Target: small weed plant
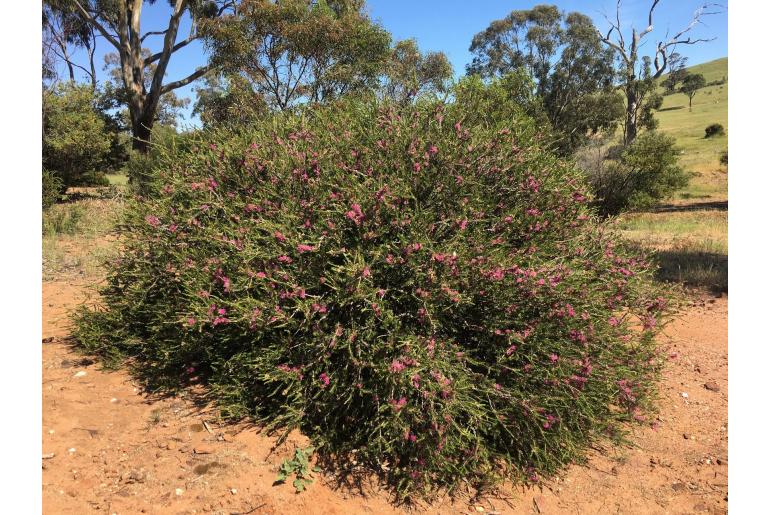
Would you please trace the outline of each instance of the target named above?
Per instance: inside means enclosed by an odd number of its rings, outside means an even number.
[[[318,467],[310,468],[310,460],[315,450],[316,449],[311,446],[304,449],[297,448],[292,459],[285,459],[280,466],[279,473],[275,481],[282,484],[294,474],[295,479],[291,482],[297,493],[301,493],[314,481],[313,472],[321,472]]]
[[[482,490],[504,479],[534,483],[578,459],[598,440],[621,439],[626,422],[653,423],[650,410],[659,363],[654,337],[669,312],[669,302],[653,284],[650,260],[626,250],[620,238],[594,218],[581,173],[546,150],[537,125],[522,111],[503,112],[479,81],[461,83],[452,103],[422,102],[408,107],[351,100],[281,115],[246,129],[205,132],[158,166],[157,187],[140,201],[129,202],[122,226],[122,254],[111,263],[100,303],[77,312],[75,336],[84,350],[115,364],[129,360],[137,373],[157,385],[180,385],[193,375],[203,380],[226,417],[249,417],[284,434],[297,428],[312,439],[322,466],[379,472],[401,498],[430,495],[468,482]],[[282,467],[282,478],[297,473],[297,490],[308,482],[306,450]]]

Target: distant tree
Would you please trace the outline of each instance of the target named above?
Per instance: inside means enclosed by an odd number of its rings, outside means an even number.
[[[622,99],[612,86],[615,76],[612,51],[603,47],[591,19],[580,13],[563,14],[553,5],[539,5],[529,10],[513,11],[503,19],[493,21],[488,28],[474,36],[470,48],[475,57],[467,69],[468,74],[478,74],[484,77],[502,76],[515,70],[526,70],[534,79],[537,94],[542,100],[545,113],[558,138],[558,146],[563,153],[569,153],[584,141],[588,134],[601,130],[612,130],[622,116]]]
[[[688,58],[674,51],[668,59],[668,66],[669,72],[668,74],[661,84],[664,88],[665,94],[671,94],[676,92],[677,87],[687,75],[688,73],[686,69]]]
[[[692,110],[692,100],[699,89],[703,88],[706,84],[705,77],[701,74],[688,74],[683,80],[680,90],[683,93],[688,96],[689,102],[689,109]]]
[[[679,45],[691,45],[712,40],[710,39],[693,39],[688,34],[700,23],[702,18],[715,12],[709,10],[712,4],[705,4],[695,11],[690,23],[672,37],[656,43],[654,58],[649,56],[641,56],[639,52],[644,39],[653,29],[653,17],[660,0],[652,0],[647,19],[647,27],[640,32],[632,26],[630,35],[627,40],[621,29],[621,2],[618,0],[614,20],[606,17],[610,27],[605,35],[599,31],[598,35],[605,44],[616,52],[620,60],[620,85],[625,97],[624,143],[628,145],[636,138],[639,128],[642,127],[651,110],[649,102],[660,103],[659,95],[654,94],[650,83],[659,78],[667,69],[675,48]]]
[[[199,38],[198,27],[202,21],[216,19],[235,11],[237,0],[168,0],[167,26],[164,30],[141,32],[143,0],[58,0],[57,3],[67,8],[69,12],[73,12],[117,51],[121,81],[130,120],[133,148],[143,153],[147,152],[152,128],[157,118],[157,112],[163,96],[196,80],[213,68],[211,63],[204,65],[182,79],[164,83],[168,65],[173,54]],[[191,18],[191,31],[185,39],[177,40],[180,23],[185,14]],[[156,51],[145,52],[146,41],[153,36],[162,36],[162,43]]]
[[[386,30],[370,20],[365,13],[363,0],[285,0],[278,2],[267,0],[242,0],[235,16],[225,18],[222,23],[205,24],[206,43],[213,53],[213,62],[220,66],[227,76],[239,75],[250,83],[254,91],[262,96],[271,107],[281,110],[288,109],[301,102],[316,102],[333,99],[353,91],[374,89],[388,62],[390,37]]]
[[[252,83],[239,74],[224,75],[216,73],[212,73],[204,78],[202,84],[195,89],[197,99],[193,109],[193,114],[199,116],[204,127],[211,127],[225,125],[236,125],[245,126],[265,117],[269,110],[267,103],[262,94],[255,90]]]
[[[407,102],[424,93],[441,93],[447,91],[449,81],[453,75],[453,70],[448,58],[443,52],[435,52],[421,53],[414,39],[407,39],[396,43],[391,51],[385,74],[383,93],[387,96],[399,102]]]

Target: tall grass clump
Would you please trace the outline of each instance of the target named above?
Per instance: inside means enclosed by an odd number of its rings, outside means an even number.
[[[100,303],[77,313],[75,335],[82,348],[113,363],[127,362],[155,385],[176,386],[198,377],[228,417],[251,417],[275,430],[300,429],[313,440],[324,464],[354,473],[359,467],[380,473],[402,498],[426,495],[467,481],[481,489],[505,478],[535,482],[583,456],[587,447],[601,438],[620,438],[626,421],[647,421],[654,379],[659,365],[653,338],[667,311],[665,299],[654,290],[649,262],[626,251],[617,236],[600,226],[588,208],[586,189],[577,171],[542,148],[537,128],[524,114],[495,105],[481,82],[462,82],[451,103],[425,102],[411,108],[351,101],[279,116],[249,129],[205,132],[161,166],[158,193],[130,205],[124,221],[121,256],[112,263]]]

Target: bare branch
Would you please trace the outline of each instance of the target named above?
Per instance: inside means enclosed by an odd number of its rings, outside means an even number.
[[[176,44],[170,49],[169,53],[173,53],[186,46],[193,41],[200,37],[196,35],[190,35],[189,37],[182,41]],[[150,64],[158,60],[163,56],[164,52],[163,51],[153,54],[145,60],[145,64]]]
[[[201,77],[213,69],[213,65],[209,64],[209,65],[199,68],[194,72],[187,77],[186,78],[163,85],[160,92],[161,95],[165,94],[171,91],[187,85]]]
[[[148,32],[145,34],[140,38],[140,42],[143,42],[147,37],[155,35],[164,35],[167,31],[165,30],[163,31],[152,31]]]

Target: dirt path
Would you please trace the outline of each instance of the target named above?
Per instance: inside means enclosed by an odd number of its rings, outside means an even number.
[[[195,513],[318,514],[403,513],[389,502],[387,494],[371,487],[366,496],[336,488],[332,477],[321,477],[304,493],[296,495],[290,485],[272,485],[280,462],[297,446],[307,443],[301,435],[292,435],[285,446],[271,454],[272,439],[244,426],[217,426],[214,412],[199,408],[185,398],[149,399],[125,372],[106,372],[70,350],[60,339],[67,335],[66,310],[83,300],[83,288],[63,282],[43,283],[43,336],[54,340],[43,344],[43,510],[45,514],[133,513],[191,514]],[[641,430],[634,436],[635,448],[597,451],[586,467],[571,467],[562,477],[542,489],[506,489],[500,497],[469,502],[445,500],[414,510],[423,513],[587,514],[602,513],[727,513],[727,300],[702,297],[668,328],[660,343],[669,347],[670,362],[661,387],[659,427]]]

